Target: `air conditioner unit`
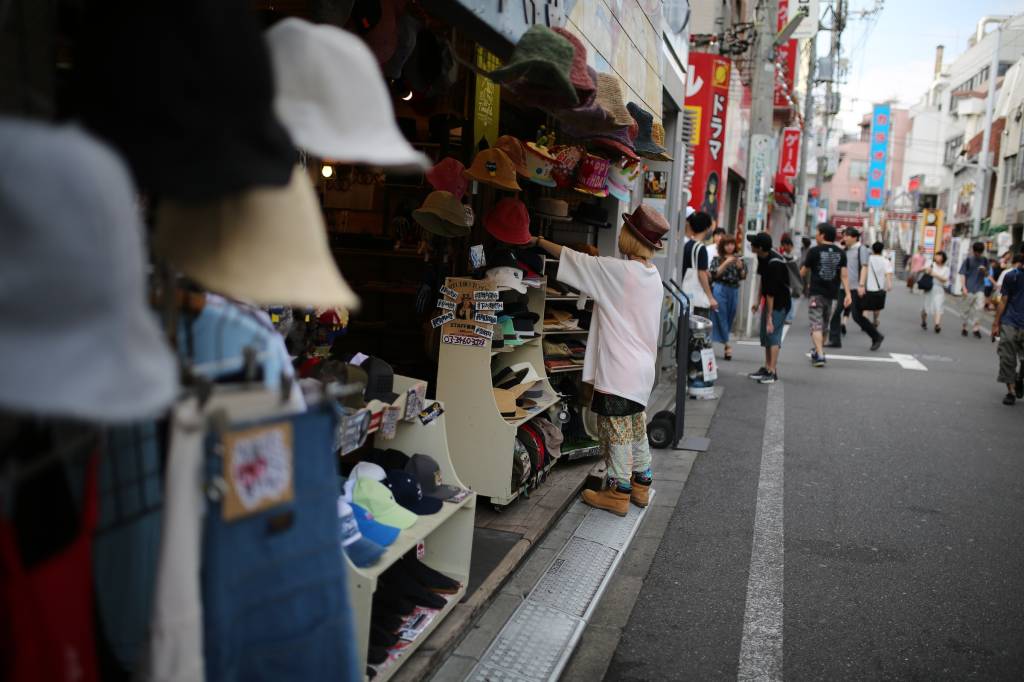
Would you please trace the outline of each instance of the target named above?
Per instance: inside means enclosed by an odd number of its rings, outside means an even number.
[[[835,82],[834,63],[830,56],[818,58],[817,65],[817,69],[815,79],[818,82]]]

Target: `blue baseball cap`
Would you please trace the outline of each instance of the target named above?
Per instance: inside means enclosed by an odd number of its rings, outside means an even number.
[[[387,473],[387,478],[384,483],[391,491],[396,502],[406,509],[418,515],[427,515],[437,513],[443,505],[440,499],[424,496],[421,486],[413,476],[403,471],[393,470]]]
[[[363,507],[352,502],[351,506],[353,511],[360,531],[364,537],[374,542],[383,547],[387,547],[394,543],[401,531],[398,528],[380,523]]]
[[[337,504],[341,545],[348,557],[357,567],[364,568],[373,566],[385,552],[384,548],[378,544],[362,536],[352,507],[344,499],[339,497]]]

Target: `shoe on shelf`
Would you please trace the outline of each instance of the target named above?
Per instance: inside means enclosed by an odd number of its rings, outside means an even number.
[[[586,504],[595,508],[604,510],[623,517],[627,515],[629,508],[631,493],[619,490],[618,486],[614,485],[612,487],[599,491],[589,490],[584,490],[582,494],[582,501]]]
[[[817,367],[824,367],[826,363],[826,359],[824,354],[820,355],[816,352],[812,352],[811,357],[811,362],[812,366]]]
[[[980,339],[982,338],[982,334],[981,334],[980,330],[974,330],[973,333],[974,337]]]
[[[1024,378],[1018,379],[1015,383],[1015,394],[1018,399],[1024,399]]]
[[[778,381],[778,377],[777,373],[773,373],[769,372],[763,376],[758,380],[758,383],[763,384],[773,384]]]
[[[961,331],[961,335],[964,337],[966,337],[968,336],[968,332],[965,326]]]
[[[748,373],[748,378],[754,380],[758,380],[762,377],[769,373],[766,367],[760,367],[756,372]]]
[[[876,339],[872,344],[870,348],[871,351],[877,351],[880,347],[885,338],[884,335],[879,335]]]
[[[1014,393],[1008,392],[1002,401],[1004,405],[1010,406],[1014,405],[1016,401],[1016,397]]]

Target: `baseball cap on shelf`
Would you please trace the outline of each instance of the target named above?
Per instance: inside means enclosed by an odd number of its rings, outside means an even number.
[[[326,227],[317,197],[305,170],[296,165],[289,183],[283,187],[263,187],[205,202],[160,201],[157,210],[153,249],[175,268],[209,290],[251,303],[356,308],[358,299],[339,272],[328,242]]]
[[[378,400],[391,405],[400,397],[394,391],[394,371],[390,364],[377,357],[369,357],[359,365],[367,372],[367,388],[365,394],[367,400]]]
[[[102,422],[126,422],[155,416],[169,406],[178,393],[178,367],[146,299],[144,232],[128,170],[115,151],[75,126],[57,126],[25,119],[0,118],[0,296],[3,320],[0,335],[0,406],[15,412]]]
[[[355,479],[352,488],[352,501],[366,509],[374,518],[379,523],[405,530],[412,527],[418,520],[417,515],[400,505],[396,500],[390,489],[382,483],[368,478]]]
[[[425,496],[446,500],[456,496],[463,490],[458,487],[444,484],[440,467],[437,461],[428,455],[416,453],[412,456],[405,468],[406,472],[414,476],[420,485]]]
[[[523,271],[519,268],[504,266],[492,268],[487,271],[487,277],[499,291],[506,290],[512,290],[521,294],[525,294],[527,290],[526,286],[523,282]]]
[[[353,512],[360,531],[367,539],[383,547],[387,547],[393,544],[401,532],[398,528],[381,523],[374,518],[366,509],[359,505],[354,503],[350,503]]]
[[[350,478],[355,479],[361,479],[366,478],[380,482],[386,481],[386,472],[381,466],[375,463],[366,461],[361,461],[354,466],[350,474]]]
[[[340,497],[337,502],[337,511],[339,523],[341,545],[347,555],[354,565],[361,568],[370,567],[377,563],[385,551],[383,547],[363,536],[351,505]]]
[[[401,451],[394,449],[374,449],[369,452],[364,461],[369,461],[379,465],[385,470],[400,469],[404,469],[408,463],[410,458]]]
[[[425,497],[422,488],[414,476],[404,471],[393,470],[388,472],[385,484],[391,491],[395,499],[401,506],[418,515],[430,515],[438,512],[442,506],[441,500],[433,497]]]

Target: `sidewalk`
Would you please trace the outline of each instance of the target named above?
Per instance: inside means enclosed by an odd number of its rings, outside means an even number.
[[[691,451],[653,450],[656,495],[604,592],[592,597],[599,600],[560,679],[592,682],[603,678],[674,510],[697,454]],[[576,502],[538,542],[531,542],[521,565],[500,583],[492,601],[458,632],[449,636],[449,644],[458,646],[445,652],[443,663],[431,679],[437,682],[452,682],[464,680],[488,649],[495,638],[544,575],[550,571],[553,562],[579,527],[590,508]],[[687,400],[686,435],[706,436],[721,398],[722,388],[717,388],[718,400]],[[652,397],[650,414],[669,407],[674,386],[665,380]],[[424,648],[433,646],[429,640]]]

